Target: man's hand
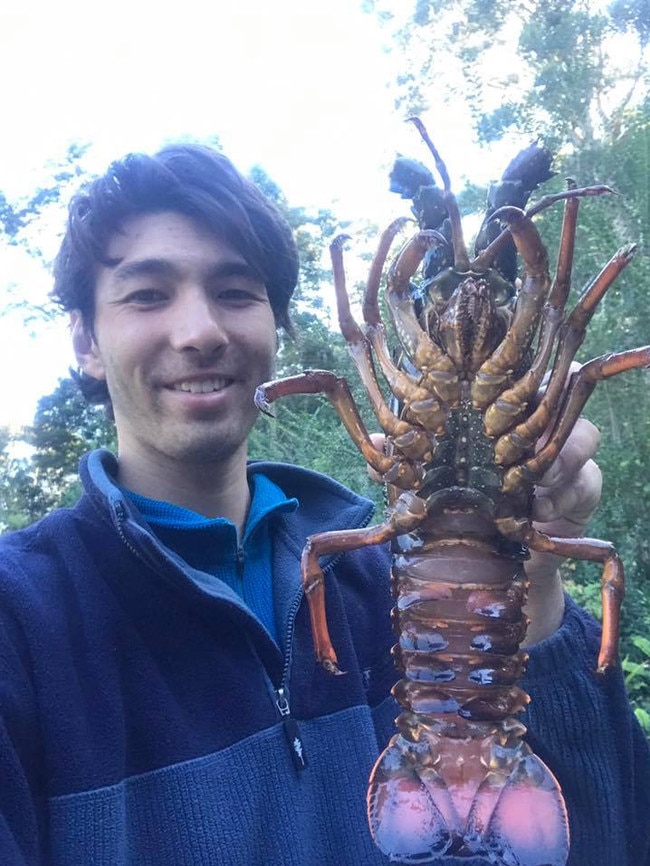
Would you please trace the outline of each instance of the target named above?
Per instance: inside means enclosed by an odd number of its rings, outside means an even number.
[[[587,419],[579,418],[571,434],[554,464],[536,487],[533,514],[536,528],[548,535],[564,537],[574,537],[582,535],[600,500],[602,483],[601,472],[593,458],[598,447],[600,435],[598,429]],[[528,569],[531,579],[543,579],[544,574],[550,575],[555,569],[560,558],[535,554]]]
[[[554,464],[536,488],[533,514],[536,529],[548,535],[563,537],[578,537],[582,535],[600,500],[601,490],[601,473],[593,458],[598,446],[600,435],[598,429],[586,419],[580,417]],[[531,581],[526,612],[531,621],[524,645],[535,643],[551,635],[561,624],[564,612],[564,596],[558,568],[562,560],[556,556],[531,552],[531,557],[524,567]]]

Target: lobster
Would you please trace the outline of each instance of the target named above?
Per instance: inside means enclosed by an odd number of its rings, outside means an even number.
[[[307,539],[301,565],[317,659],[332,674],[341,674],[328,631],[320,556],[391,541],[393,552],[394,624],[398,641],[392,652],[402,676],[392,691],[401,708],[394,735],[372,769],[367,798],[369,824],[374,841],[393,863],[442,863],[475,857],[510,866],[563,866],[570,844],[566,809],[558,781],[524,740],[525,727],[517,717],[530,700],[518,684],[528,656],[520,647],[529,624],[523,610],[529,588],[523,564],[532,550],[601,563],[603,629],[597,669],[602,673],[616,662],[624,571],[613,544],[595,539],[551,537],[534,528],[531,516],[535,485],[553,464],[596,384],[623,371],[650,365],[650,346],[598,357],[574,370],[574,359],[598,302],[633,257],[635,245],[622,246],[584,290],[570,313],[566,313],[580,199],[612,192],[604,185],[580,188],[570,180],[565,191],[543,197],[528,209],[498,202],[481,230],[482,246],[470,261],[447,168],[419,119],[414,121],[433,158],[444,187],[433,187],[425,173],[403,196],[413,198],[420,223],[438,226],[421,230],[405,244],[388,269],[386,301],[402,356],[391,354],[377,296],[390,247],[406,220],[395,220],[382,235],[370,269],[363,301],[364,329],[352,318],[341,251],[348,236],[338,236],[330,246],[340,327],[387,442],[384,449],[375,448],[345,380],[328,371],[312,370],[260,385],[254,401],[268,415],[272,401],[287,394],[322,393],[331,402],[366,461],[388,487],[388,507],[384,522],[367,528],[317,534]],[[550,279],[547,252],[531,217],[562,200],[564,213],[555,277]],[[518,291],[508,245],[513,245],[525,265]],[[414,290],[412,279],[424,260],[424,289]],[[377,376],[378,366],[392,395],[387,402]],[[537,166],[537,179],[551,177],[547,166]],[[536,184],[534,180],[523,192],[522,205]]]

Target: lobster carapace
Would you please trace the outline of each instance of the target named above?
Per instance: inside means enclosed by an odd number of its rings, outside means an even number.
[[[401,353],[398,361],[390,351],[377,297],[390,245],[405,221],[397,220],[383,234],[370,271],[363,304],[363,330],[351,316],[342,261],[343,236],[331,245],[340,326],[387,441],[384,451],[374,448],[345,381],[329,371],[312,371],[261,385],[255,398],[264,412],[275,398],[294,393],[322,393],[331,401],[369,465],[384,479],[390,496],[386,519],[379,525],[363,529],[318,534],[308,539],[302,558],[303,585],[308,598],[316,655],[329,672],[340,673],[326,620],[320,555],[391,541],[393,546],[394,622],[398,640],[393,652],[402,677],[392,691],[402,709],[395,734],[373,768],[368,793],[369,824],[376,845],[396,863],[447,863],[453,858],[481,858],[499,866],[563,866],[570,850],[567,815],[558,781],[524,741],[525,728],[517,717],[530,699],[518,685],[528,655],[520,649],[529,622],[523,612],[528,586],[524,566],[529,549],[602,563],[603,636],[597,667],[602,672],[615,662],[624,574],[612,544],[588,538],[553,538],[534,529],[531,520],[534,485],[553,464],[597,382],[629,369],[650,365],[650,347],[598,357],[571,373],[575,355],[599,300],[633,256],[634,246],[622,247],[582,293],[573,310],[566,314],[579,203],[583,197],[607,194],[608,187],[569,188],[524,210],[510,201],[494,208],[473,260],[468,254],[446,167],[419,121],[415,121],[433,156],[444,186],[426,195],[426,181],[414,199],[421,226],[430,224],[407,242],[388,270],[386,300]],[[532,221],[533,215],[563,199],[565,211],[555,278],[550,280],[547,252]],[[536,183],[549,177],[548,164],[537,168],[536,182],[518,182],[523,204]],[[515,291],[513,259],[507,249],[512,242],[523,262],[523,276]],[[424,259],[424,281],[415,295],[412,279]],[[377,366],[393,397],[387,402],[377,380]]]

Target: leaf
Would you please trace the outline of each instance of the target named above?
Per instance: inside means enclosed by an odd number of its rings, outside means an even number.
[[[650,736],[650,714],[644,708],[640,707],[636,707],[634,711],[635,715],[646,735]]]
[[[631,638],[632,643],[638,648],[650,659],[650,640],[638,635],[636,635]]]

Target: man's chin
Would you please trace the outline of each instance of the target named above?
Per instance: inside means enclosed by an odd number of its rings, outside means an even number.
[[[246,438],[217,437],[213,435],[202,437],[193,436],[177,442],[170,452],[171,457],[181,463],[196,465],[207,465],[213,463],[221,463],[236,457],[241,451],[246,449]]]

